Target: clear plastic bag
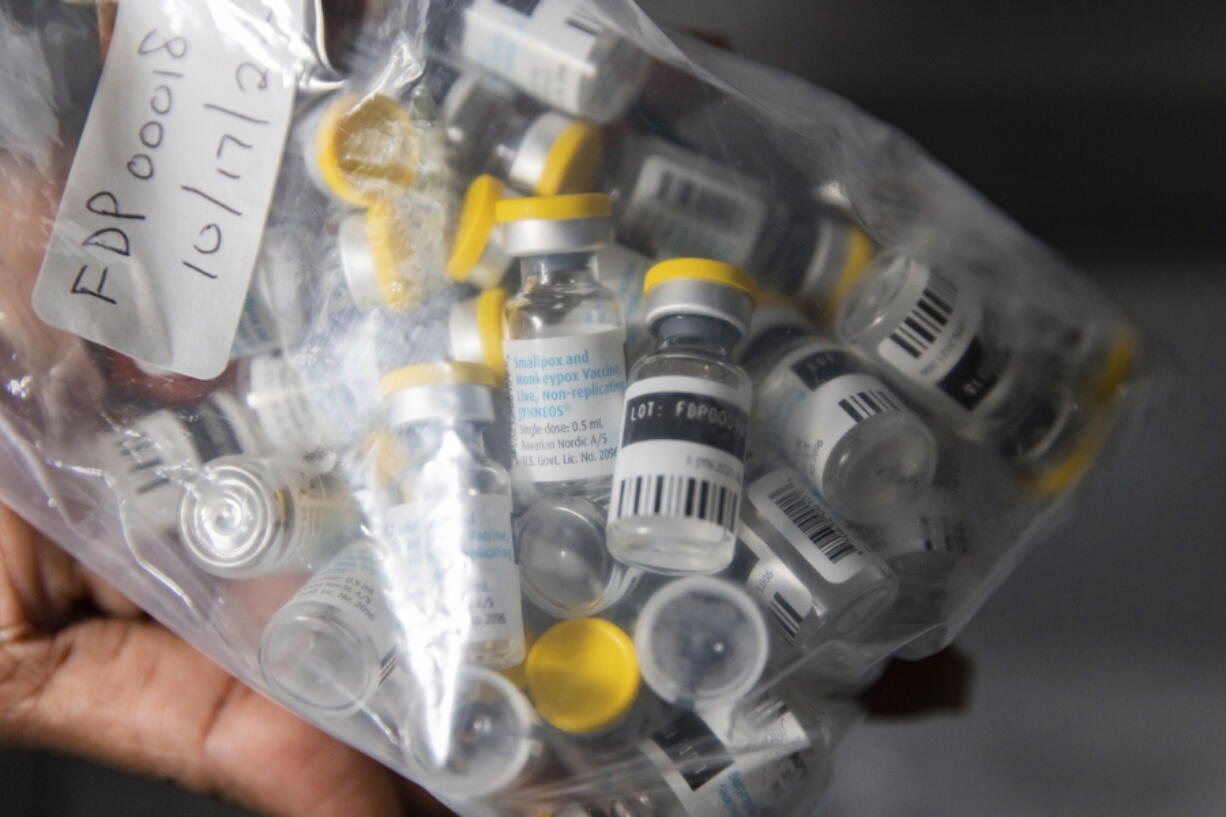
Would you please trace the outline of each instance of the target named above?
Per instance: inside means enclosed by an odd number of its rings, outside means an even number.
[[[670,815],[801,813],[821,795],[836,743],[857,718],[844,700],[893,655],[918,659],[945,648],[1026,551],[1067,509],[1085,475],[1149,403],[1165,369],[1127,317],[1078,275],[887,126],[806,83],[681,36],[670,39],[626,0],[342,3],[127,1],[0,12],[0,188],[6,208],[0,262],[12,285],[0,316],[4,356],[2,499],[235,675],[428,788],[460,813]],[[178,238],[185,193],[217,219],[187,233],[194,252],[169,272],[157,255]],[[86,175],[115,184],[77,201]],[[215,357],[225,368],[212,380],[188,378]],[[92,317],[109,308],[132,309],[130,321]],[[192,162],[192,138],[218,148]]]

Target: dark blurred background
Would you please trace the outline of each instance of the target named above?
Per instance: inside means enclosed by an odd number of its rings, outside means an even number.
[[[972,701],[960,715],[868,726],[851,736],[840,756],[827,813],[841,817],[1047,817],[1054,814],[1081,817],[1218,817],[1226,812],[1226,514],[1220,473],[1226,460],[1226,364],[1226,247],[1220,226],[1226,216],[1226,4],[973,0],[644,0],[644,8],[660,22],[724,36],[739,53],[788,69],[836,92],[901,129],[1036,235],[1068,255],[1176,351],[1186,372],[1180,389],[1090,483],[1071,522],[1031,555],[968,627],[960,643],[977,670]],[[77,761],[12,751],[0,754],[0,813],[7,815],[237,815],[243,812]]]

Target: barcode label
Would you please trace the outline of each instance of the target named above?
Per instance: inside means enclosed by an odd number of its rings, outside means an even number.
[[[769,609],[790,643],[794,643],[799,633],[804,616],[791,605],[780,593],[775,592],[769,604]]]
[[[815,617],[816,613],[812,594],[791,569],[783,563],[751,525],[742,522],[739,529],[739,539],[734,557],[733,574],[739,576],[752,596],[770,612],[771,618],[786,641],[793,644],[797,642],[806,620]]]
[[[831,518],[815,495],[804,485],[800,476],[789,469],[778,469],[755,481],[748,489],[748,501],[758,516],[773,526],[802,558],[830,583],[840,583],[872,565],[872,561],[849,538],[844,530]],[[778,614],[790,619],[786,608],[780,607]]]
[[[770,499],[804,535],[815,546],[835,565],[843,558],[859,551],[848,541],[843,533],[816,503],[810,495],[798,489],[795,485],[788,483],[768,493]]]
[[[142,495],[171,483],[163,474],[162,467],[166,464],[162,455],[162,448],[155,440],[143,435],[120,431],[116,440],[116,447],[122,459],[128,462],[127,472],[135,481],[134,489],[136,494]]]
[[[696,178],[667,169],[659,174],[654,193],[656,199],[666,206],[687,211],[697,218],[707,220],[720,229],[735,230],[741,227],[745,218],[745,213],[736,200],[729,197],[704,184]]]
[[[614,517],[618,519],[635,516],[669,516],[695,519],[714,523],[730,531],[734,529],[738,515],[739,493],[715,482],[676,474],[639,476],[621,480],[615,491],[618,498]]]
[[[914,359],[918,359],[929,350],[950,324],[957,296],[957,288],[937,273],[931,272],[918,300],[910,312],[888,338]]]
[[[886,412],[901,410],[901,406],[891,393],[882,389],[875,389],[861,392],[847,397],[839,401],[839,405],[856,424],[870,417]]]

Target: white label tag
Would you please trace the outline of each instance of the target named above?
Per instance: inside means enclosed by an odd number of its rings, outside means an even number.
[[[513,414],[512,425],[516,464],[535,482],[578,480],[611,476],[619,444],[621,416],[626,380],[624,353],[625,333],[623,327],[575,327],[575,333],[540,339],[507,340],[504,344]]]
[[[204,380],[218,376],[225,368],[248,287],[281,158],[296,85],[289,37],[259,0],[160,0],[121,3],[109,54],[68,180],[33,298],[35,310],[47,322],[152,365]]]

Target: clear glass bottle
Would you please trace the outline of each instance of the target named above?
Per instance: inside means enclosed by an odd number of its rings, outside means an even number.
[[[676,574],[717,572],[729,563],[735,545],[752,393],[748,375],[729,360],[730,352],[747,328],[754,306],[754,282],[745,273],[727,264],[701,259],[676,259],[655,265],[644,282],[645,321],[657,339],[657,349],[636,362],[626,394],[624,420],[609,510],[608,547],[618,559],[646,570]]]
[[[638,583],[641,572],[620,562],[611,555],[605,543],[605,509],[582,497],[558,497],[538,500],[516,521],[516,548],[524,594],[538,609],[555,618],[573,618],[591,616],[601,612],[625,598]]]
[[[503,245],[509,254],[520,259],[522,287],[505,305],[504,350],[513,415],[513,442],[516,466],[542,495],[583,496],[602,504],[607,501],[617,447],[626,377],[624,352],[625,334],[620,306],[611,292],[597,281],[591,255],[609,241],[609,199],[600,193],[567,196],[505,199],[497,203],[497,220],[503,228]]]
[[[695,709],[731,704],[750,692],[761,676],[768,658],[769,644],[764,615],[745,590],[725,580],[704,576],[691,576],[668,583],[651,595],[639,613],[634,632],[634,642],[643,679],[664,701],[684,709]]]
[[[564,814],[606,814],[612,817],[743,817],[748,814],[768,815],[789,813],[797,804],[815,804],[829,783],[834,745],[856,718],[851,706],[814,701],[811,691],[787,689],[782,694],[762,693],[731,706],[681,714],[671,723],[642,740],[626,761],[624,781],[615,781],[607,795],[591,810],[560,812]]]
[[[389,373],[383,380],[385,424],[403,445],[402,463],[379,489],[384,495],[381,527],[390,545],[393,605],[405,631],[421,639],[422,649],[440,651],[426,660],[451,661],[441,653],[449,651],[495,670],[521,663],[525,653],[519,578],[513,551],[510,480],[504,467],[485,454],[484,430],[495,420],[493,394],[498,382],[486,366],[455,362],[411,366]]]
[[[505,314],[505,304],[510,294],[500,286],[483,291],[477,296],[455,302],[450,310],[448,321],[449,354],[452,359],[485,365],[492,370],[501,382],[506,380],[506,361],[503,349]]]
[[[505,793],[525,785],[547,766],[547,748],[543,739],[541,723],[525,695],[506,677],[483,667],[461,666],[446,680],[446,696],[437,700],[429,695],[410,698],[402,750],[415,777],[442,795],[471,801]]]
[[[517,94],[497,77],[480,71],[468,70],[451,85],[443,102],[442,111],[453,164],[463,174],[491,173],[524,194],[547,195],[593,192],[603,153],[601,134],[596,127],[560,112],[546,109]]]
[[[508,3],[495,0],[470,0],[456,16],[450,31],[451,49],[460,57],[497,74],[550,107],[603,125],[621,116],[638,94],[650,63],[646,54],[590,13],[581,0],[539,0],[529,3]]]
[[[347,485],[338,477],[305,470],[298,461],[276,458],[231,455],[211,460],[185,486],[179,517],[180,541],[194,563],[207,573],[228,578],[248,578],[291,570],[316,568],[340,546],[357,534],[360,518]]]
[[[176,530],[183,487],[202,464],[226,455],[266,453],[266,443],[242,406],[232,395],[216,391],[203,401],[191,406],[156,411],[105,435],[98,442],[98,462],[119,497],[123,513],[141,520],[157,531]]]
[[[341,718],[374,707],[376,697],[392,677],[397,665],[399,629],[386,604],[382,563],[369,540],[358,540],[347,546],[316,572],[270,620],[262,632],[258,657],[261,673],[276,697],[293,707],[321,719]]]
[[[763,308],[756,316],[750,338],[741,353],[742,363],[754,378],[756,402],[755,438],[769,442],[804,475],[829,507],[840,517],[857,522],[877,521],[913,503],[921,489],[932,481],[938,457],[935,439],[925,423],[908,408],[907,403],[851,353],[817,334],[805,318],[796,311],[777,303]]]
[[[1061,367],[1040,355],[1028,354],[1000,319],[965,282],[902,254],[889,251],[868,266],[838,305],[836,328],[840,338],[889,374],[913,399],[935,413],[965,438],[995,446],[1008,460],[1030,472],[1042,468],[1054,458],[1059,458],[1075,427],[1076,401],[1061,377],[1052,375]]]
[[[755,268],[764,248],[763,237],[771,226],[770,194],[763,182],[728,166],[656,137],[627,134],[621,160],[613,175],[619,192],[615,216],[619,241],[640,253],[655,258],[699,257],[715,259],[741,267]]]
[[[728,576],[742,582],[760,605],[769,611],[773,629],[785,643],[805,652],[833,638],[859,638],[892,607],[898,592],[898,581],[883,561],[833,518],[800,474],[785,466],[759,475],[747,484],[737,551]]]
[[[346,443],[336,427],[324,418],[317,405],[331,397],[326,389],[309,389],[290,360],[281,352],[253,356],[240,361],[237,369],[236,392],[248,411],[268,449],[282,455],[294,454],[312,464],[318,471],[329,471],[336,464],[337,454]]]

